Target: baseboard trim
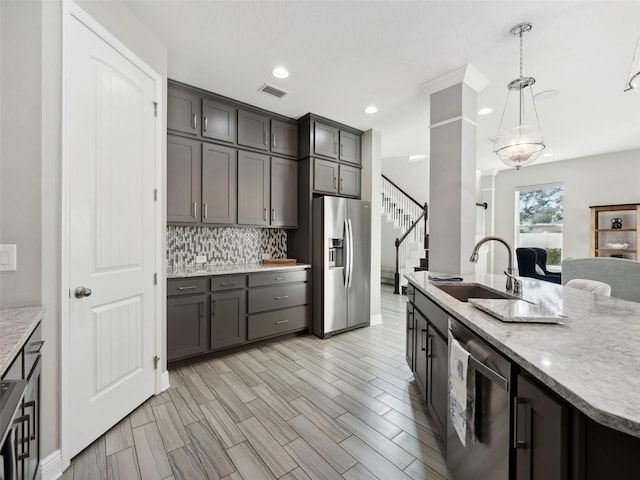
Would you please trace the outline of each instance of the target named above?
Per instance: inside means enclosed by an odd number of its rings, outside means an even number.
[[[380,314],[374,314],[376,315],[371,315],[370,324],[370,326],[381,324],[383,323],[382,320],[382,315]]]
[[[61,450],[57,449],[41,461],[41,476],[42,480],[57,480],[63,475]]]
[[[162,373],[161,378],[161,391],[165,391],[166,390],[170,387],[170,382],[169,373],[170,372],[166,371]]]

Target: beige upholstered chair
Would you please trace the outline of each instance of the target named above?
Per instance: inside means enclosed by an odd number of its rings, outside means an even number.
[[[570,280],[577,279],[587,279],[603,282],[611,286],[611,297],[640,302],[640,262],[626,259],[603,257],[596,258],[569,258],[562,261],[562,282],[566,285]]]
[[[593,280],[581,279],[572,279],[564,286],[568,287],[582,290],[596,294],[610,296],[611,292],[611,286],[603,282]]]

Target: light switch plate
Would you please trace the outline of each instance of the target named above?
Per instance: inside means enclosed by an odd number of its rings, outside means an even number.
[[[13,271],[17,270],[17,249],[15,244],[11,245],[0,245],[0,271]]]
[[[206,255],[198,255],[197,257],[196,255],[195,262],[197,264],[202,264],[207,262],[207,258]]]

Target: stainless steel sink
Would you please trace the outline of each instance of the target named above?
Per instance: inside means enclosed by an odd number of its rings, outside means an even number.
[[[493,290],[479,284],[444,284],[440,285],[434,284],[435,287],[463,302],[468,302],[469,298],[500,299],[513,299],[513,296]]]

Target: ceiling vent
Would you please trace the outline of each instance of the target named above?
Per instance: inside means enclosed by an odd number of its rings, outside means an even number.
[[[266,83],[258,89],[261,91],[267,94],[274,96],[278,98],[281,98],[287,94],[289,92],[287,92],[276,87],[272,85]]]

